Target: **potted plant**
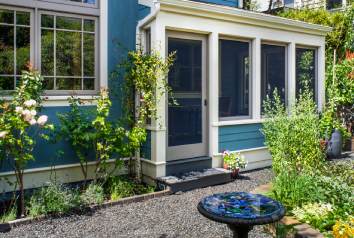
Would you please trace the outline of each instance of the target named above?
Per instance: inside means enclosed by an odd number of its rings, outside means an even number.
[[[240,169],[246,168],[247,164],[247,162],[243,156],[238,152],[231,152],[227,150],[223,152],[224,169],[228,169],[228,170],[232,171],[232,177],[235,178],[236,178],[238,174]]]

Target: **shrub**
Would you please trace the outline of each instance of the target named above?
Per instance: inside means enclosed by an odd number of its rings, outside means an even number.
[[[51,182],[48,187],[43,187],[33,194],[28,203],[29,209],[29,215],[33,217],[55,213],[59,213],[61,214],[69,212],[73,208],[80,206],[81,202],[79,192],[67,189],[60,185],[55,184]]]
[[[103,203],[105,198],[104,191],[103,187],[101,185],[93,183],[91,183],[83,193],[82,195],[81,193],[81,199],[86,205],[97,204],[101,204]]]
[[[107,184],[106,185],[107,193],[111,195],[110,196],[111,200],[118,200],[122,198],[137,195],[154,192],[155,188],[155,187],[151,186],[147,186],[143,184],[133,182],[127,178],[123,177],[113,177],[115,178],[110,178]]]
[[[17,217],[17,207],[15,206],[13,206],[9,208],[4,214],[0,216],[0,223],[3,223],[15,220]]]
[[[334,238],[350,238],[354,237],[354,216],[350,216],[346,221],[337,221],[335,225],[333,227],[333,234]]]
[[[302,173],[319,170],[324,164],[324,154],[320,146],[319,117],[316,111],[316,106],[312,99],[312,94],[306,89],[299,97],[288,113],[279,96],[275,90],[273,100],[268,97],[264,104],[265,106],[265,113],[266,119],[263,125],[262,131],[265,136],[265,142],[272,156],[273,164],[273,169],[276,175],[284,171]]]

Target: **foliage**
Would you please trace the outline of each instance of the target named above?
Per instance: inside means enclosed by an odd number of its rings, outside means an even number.
[[[97,101],[97,105],[95,110],[85,109],[79,108],[84,104],[81,100],[73,98],[70,101],[70,111],[58,115],[61,122],[61,128],[58,134],[72,145],[79,159],[81,167],[85,180],[87,180],[87,165],[90,153],[94,155],[96,167],[95,168],[95,181],[100,180],[104,183],[107,178],[123,165],[120,156],[126,156],[131,146],[136,146],[134,141],[130,138],[133,132],[127,131],[116,122],[109,120],[109,118],[111,103],[107,89],[101,89],[100,95]],[[115,161],[113,168],[109,168],[108,161],[111,159]]]
[[[174,54],[169,55],[166,59],[160,56],[158,52],[154,51],[145,53],[142,48],[138,48],[137,50],[129,52],[127,58],[123,64],[119,65],[119,69],[123,67],[124,71],[123,102],[123,106],[125,114],[124,118],[130,128],[131,133],[129,134],[130,141],[135,142],[130,157],[133,157],[133,153],[135,153],[136,160],[135,167],[136,178],[139,182],[141,179],[141,169],[139,149],[142,143],[146,141],[146,130],[145,132],[146,121],[150,119],[158,120],[157,110],[161,96],[172,92],[165,79],[174,60]]]
[[[29,209],[29,216],[35,217],[40,215],[44,215],[56,213],[63,214],[68,212],[75,207],[80,206],[81,203],[79,193],[76,191],[70,190],[60,185],[54,183],[50,183],[47,187],[43,187],[33,194],[28,203]]]
[[[73,148],[79,160],[82,173],[84,177],[84,181],[87,181],[88,160],[90,149],[92,148],[94,135],[90,116],[91,110],[85,109],[87,110],[80,110],[80,106],[85,104],[82,100],[71,97],[69,101],[70,105],[70,111],[66,113],[58,114],[59,119],[61,124],[60,127],[60,131],[58,131],[58,136],[69,142]]]
[[[103,187],[101,185],[93,183],[91,183],[87,188],[81,195],[81,199],[83,203],[88,205],[95,204],[101,204],[104,202],[105,196]]]
[[[21,215],[23,216],[25,211],[24,202],[24,197],[23,174],[28,162],[35,159],[32,153],[36,143],[35,139],[34,139],[37,133],[44,129],[53,129],[53,125],[46,125],[48,118],[45,114],[40,116],[37,114],[41,107],[41,101],[42,83],[43,79],[38,72],[30,68],[30,71],[23,71],[19,85],[14,91],[12,100],[10,102],[6,101],[1,103],[0,130],[0,147],[1,153],[13,166],[15,171],[17,184],[19,185],[20,191]],[[42,133],[39,135],[48,140],[48,135]]]
[[[126,197],[137,195],[154,192],[156,188],[152,186],[148,186],[140,183],[134,182],[125,177],[121,177],[117,176],[119,177],[111,177],[107,183],[106,186],[106,190],[109,195],[110,193],[110,199],[114,201]]]
[[[333,210],[332,205],[328,203],[309,203],[304,205],[300,208],[296,207],[292,212],[300,221],[308,223],[317,228],[320,228],[327,225],[326,223],[329,219],[330,214],[334,211]]]
[[[0,223],[4,223],[15,220],[17,216],[17,207],[15,206],[13,206],[9,208],[4,214],[0,216]]]
[[[337,221],[335,225],[333,227],[333,234],[334,238],[350,238],[354,237],[354,216],[350,216],[346,221]]]
[[[273,161],[273,169],[276,175],[280,174],[282,171],[286,171],[300,173],[308,171],[314,171],[323,167],[324,155],[320,145],[320,138],[318,121],[319,117],[316,111],[316,106],[312,99],[312,94],[305,90],[299,97],[295,104],[291,107],[289,115],[276,90],[274,94],[273,100],[268,97],[264,104],[265,106],[265,113],[266,119],[263,125],[262,131],[266,139],[265,143],[268,147],[271,153]]]
[[[247,162],[242,154],[237,152],[224,151],[223,154],[224,165],[225,163],[229,169],[233,170],[238,169],[242,169],[246,168],[247,164]]]

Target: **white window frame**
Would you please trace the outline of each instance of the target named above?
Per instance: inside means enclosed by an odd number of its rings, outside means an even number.
[[[252,43],[252,39],[249,39],[236,37],[220,36],[218,41],[219,45],[218,44],[219,50],[219,78],[218,76],[219,90],[220,90],[221,90],[221,58],[220,41],[223,40],[233,41],[244,42],[249,44],[249,90],[249,110],[248,115],[242,116],[219,117],[219,110],[218,113],[219,121],[229,121],[244,120],[251,119],[253,116],[253,86],[253,75],[252,70],[253,66],[253,62],[252,54],[253,50]],[[220,95],[220,91],[219,92],[219,96]],[[218,100],[219,102],[219,97]]]
[[[44,1],[56,3],[68,5],[81,6],[81,7],[94,8],[98,8],[99,6],[99,1],[101,0],[95,0],[95,3],[93,4],[85,3],[84,4],[82,0],[80,1],[82,2],[76,2],[68,0],[37,0],[40,1]]]
[[[26,12],[30,13],[30,27],[29,25],[30,31],[30,59],[31,63],[34,63],[35,56],[34,37],[35,28],[34,25],[34,11],[30,9],[26,8],[21,8],[17,7],[7,6],[0,5],[0,9],[12,11],[17,12],[17,11],[22,12]],[[14,24],[8,24],[12,26],[15,28],[14,33],[14,74],[10,74],[6,75],[7,74],[1,74],[1,76],[9,77],[13,77],[14,79],[15,87],[16,85],[16,77],[20,77],[21,75],[15,73],[17,69],[16,60],[17,62],[16,53],[16,18],[14,14]],[[8,95],[15,90],[0,90],[0,94],[4,95]]]
[[[99,65],[100,63],[98,59],[98,53],[99,55],[98,48],[99,44],[98,43],[98,17],[85,16],[76,14],[65,13],[61,13],[50,11],[39,11],[37,15],[38,19],[37,20],[38,24],[37,29],[38,29],[37,34],[37,39],[38,49],[36,57],[38,60],[38,69],[41,70],[41,33],[41,15],[47,15],[69,17],[78,18],[82,20],[84,19],[95,20],[95,32],[94,30],[95,38],[95,74],[94,76],[95,80],[94,85],[95,83],[95,89],[93,90],[46,90],[44,95],[54,95],[52,96],[59,95],[97,95],[99,91],[100,82],[99,77]],[[79,78],[84,79],[83,64],[84,64],[83,55],[83,50],[81,53],[82,60],[81,58],[81,67],[82,71],[80,77],[76,76],[58,76],[61,78],[75,78],[75,77]],[[74,32],[78,32],[83,33],[82,29],[80,30],[73,30]],[[54,67],[54,78],[57,77],[56,73],[56,69]],[[83,46],[83,40],[80,45]],[[56,27],[52,29],[55,31]],[[66,31],[61,29],[60,29],[60,31]],[[56,56],[54,53],[54,59]],[[90,76],[86,78],[91,78]],[[83,38],[83,34],[81,37]]]
[[[95,85],[95,93],[87,91],[75,91],[73,95],[86,100],[95,100],[100,87],[108,87],[108,71],[107,67],[108,63],[108,51],[107,47],[108,37],[108,4],[107,0],[96,0],[97,2],[95,7],[91,4],[77,3],[73,2],[68,5],[66,0],[1,0],[0,8],[7,9],[15,9],[19,11],[27,11],[31,12],[31,61],[35,68],[39,69],[40,60],[38,56],[40,51],[39,47],[40,35],[40,25],[38,22],[39,12],[47,11],[51,13],[70,14],[70,15],[88,18],[92,17],[96,19],[95,40],[96,49],[95,56],[96,54],[95,76],[96,80]],[[55,94],[43,95],[43,98],[53,102],[45,102],[50,106],[64,106],[68,105],[68,99],[71,95],[67,93],[63,94],[63,89],[60,94]],[[0,94],[5,95],[0,98],[7,100],[11,98],[4,90]],[[103,65],[107,66],[104,68],[101,66]]]
[[[260,92],[261,102],[260,107],[261,117],[264,118],[264,114],[262,112],[262,104],[263,106],[262,98],[263,82],[262,77],[263,79],[262,70],[263,65],[262,56],[262,46],[265,45],[279,46],[284,47],[285,51],[285,78],[284,76],[285,84],[285,97],[284,99],[285,107],[288,107],[289,103],[289,91],[288,93],[290,81],[289,80],[289,43],[283,42],[278,42],[265,40],[261,40],[260,49],[260,62],[261,60],[260,69],[259,69],[261,73],[260,82],[260,86],[261,94]]]
[[[318,78],[319,73],[318,62],[318,47],[305,45],[297,44],[295,46],[295,71],[296,69],[295,73],[296,73],[298,65],[296,64],[297,58],[296,50],[299,49],[314,50],[315,54],[314,58],[315,64],[315,90],[314,94],[315,102],[318,103],[319,89]],[[297,84],[297,74],[295,74],[295,88],[296,86]],[[295,89],[295,92],[297,92],[297,88],[296,87]]]

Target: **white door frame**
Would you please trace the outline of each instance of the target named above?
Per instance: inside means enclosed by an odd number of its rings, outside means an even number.
[[[170,161],[189,158],[199,157],[208,155],[208,117],[207,110],[208,112],[207,93],[207,36],[203,35],[195,34],[191,33],[171,31],[166,31],[166,54],[168,54],[168,48],[169,38],[183,39],[190,40],[197,40],[202,42],[202,100],[202,143],[195,144],[191,144],[176,146],[169,147],[168,144],[168,100],[166,103],[166,108],[165,112],[166,120],[166,153],[166,161]]]

